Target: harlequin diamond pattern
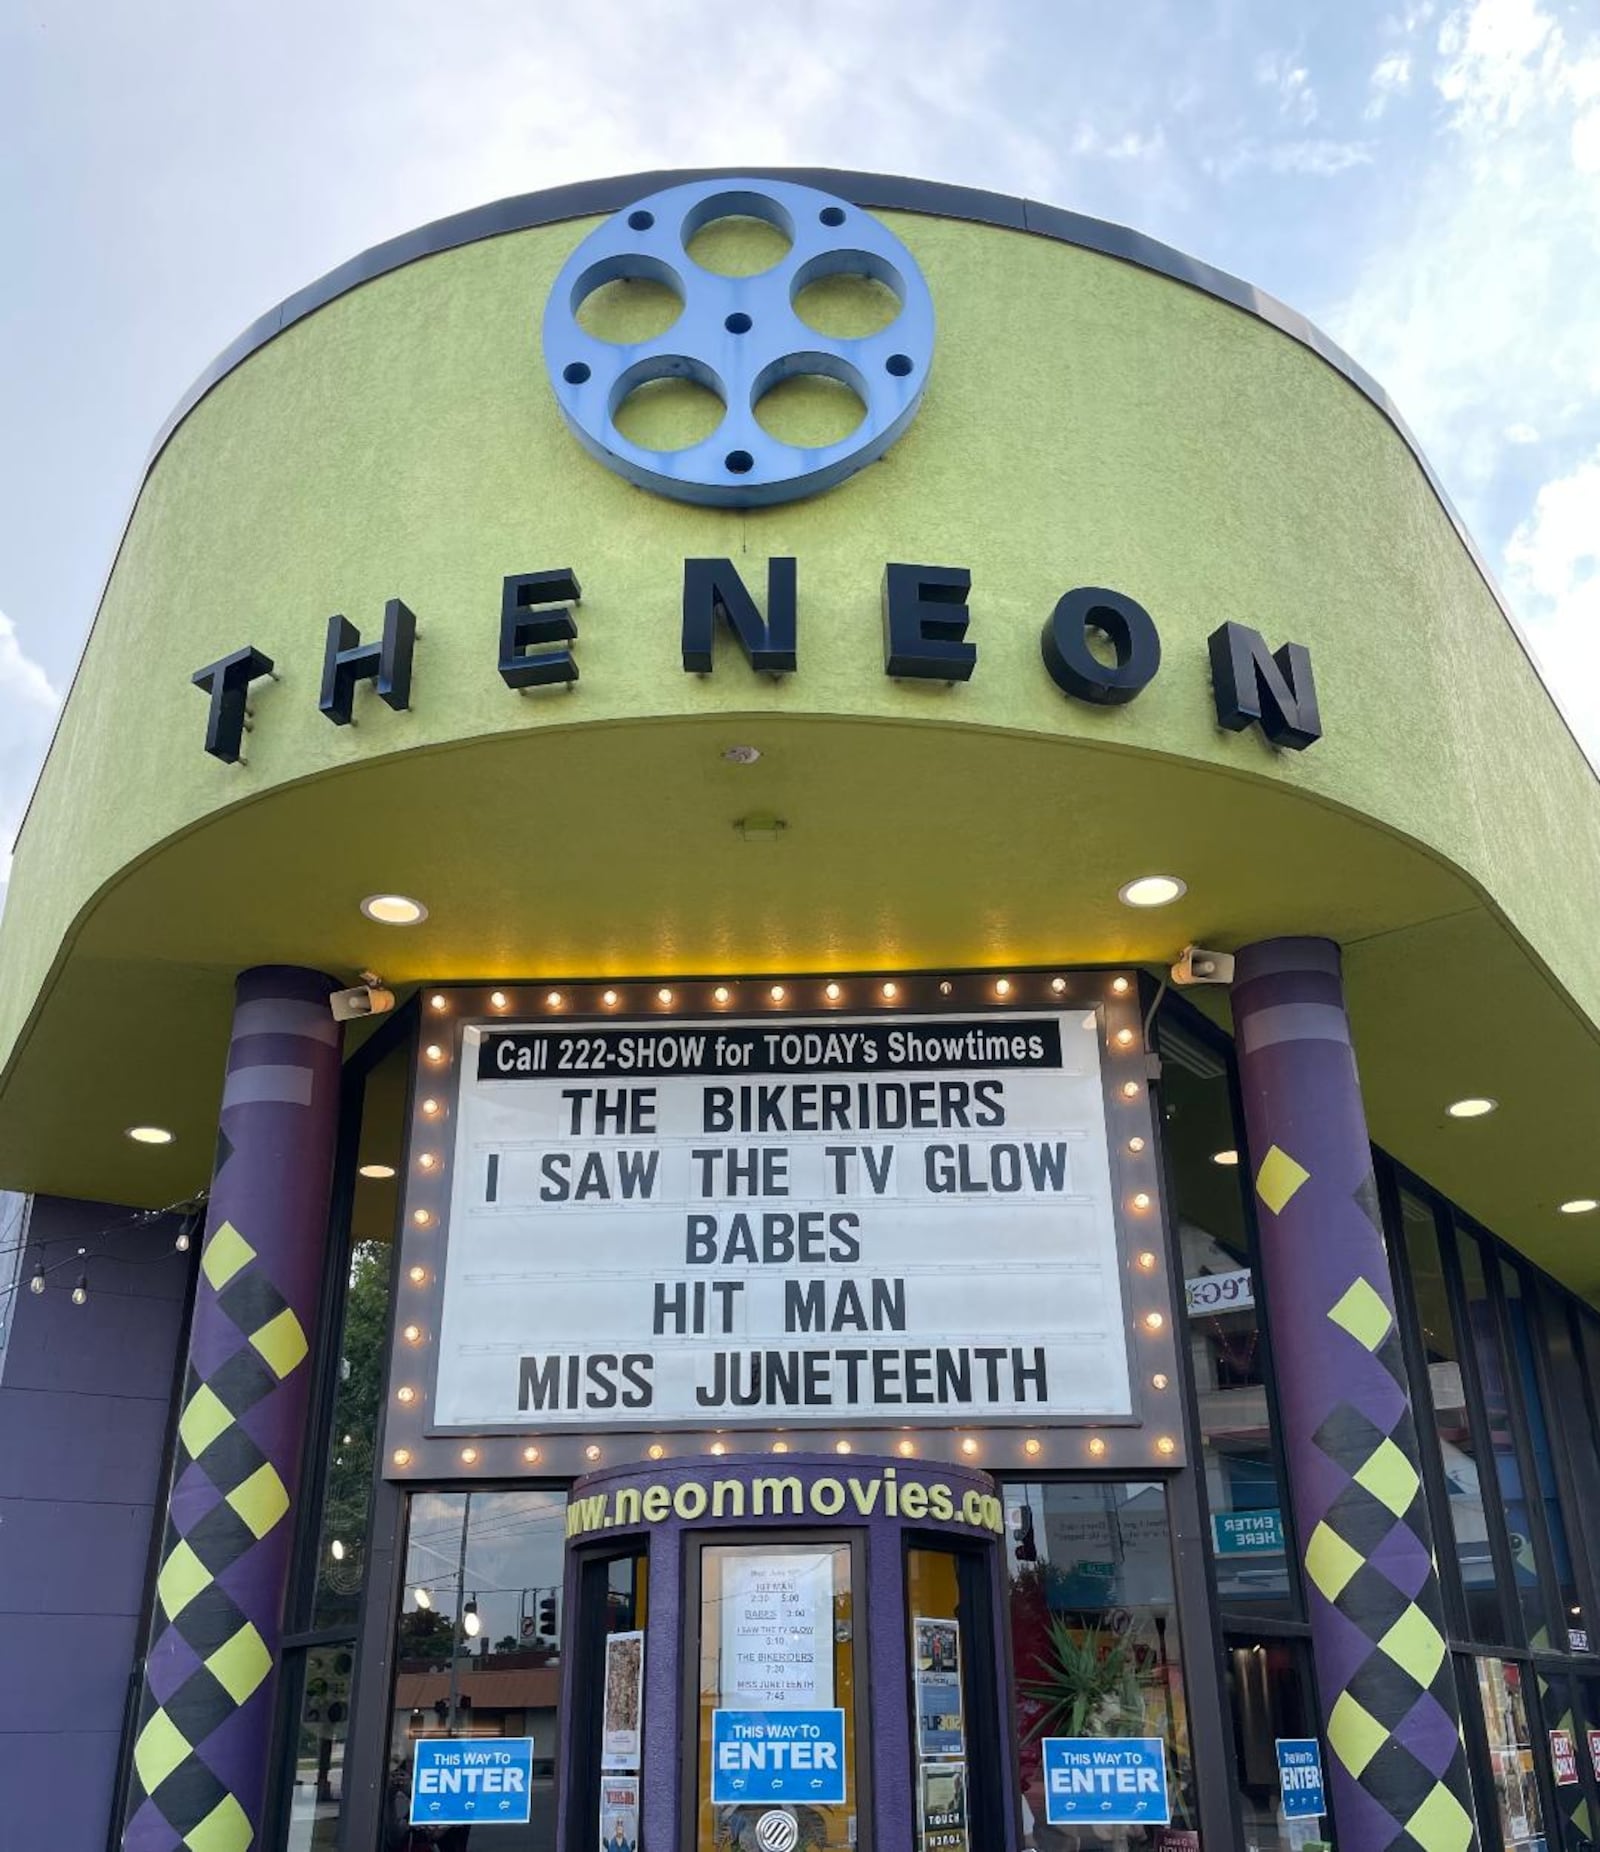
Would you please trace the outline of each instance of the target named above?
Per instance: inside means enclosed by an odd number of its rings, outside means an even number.
[[[1370,1651],[1346,1682],[1328,1717],[1327,1736],[1331,1752],[1346,1771],[1396,1824],[1387,1852],[1467,1852],[1474,1834],[1451,1697],[1451,1673],[1434,1575],[1412,1593],[1419,1556],[1432,1560],[1412,1418],[1403,1400],[1387,1431],[1352,1403],[1341,1403],[1326,1416],[1312,1437],[1318,1449],[1344,1473],[1346,1479],[1306,1542],[1305,1567],[1311,1585],[1369,1642]],[[1400,1382],[1404,1380],[1392,1313],[1382,1294],[1359,1275],[1329,1310],[1327,1317]],[[1443,1770],[1424,1759],[1427,1742],[1454,1744],[1455,1754]],[[1393,1563],[1396,1575],[1412,1574],[1412,1585],[1402,1586],[1389,1572]]]
[[[300,1322],[277,1288],[260,1270],[255,1249],[226,1220],[209,1236],[200,1265],[217,1305],[238,1332],[237,1348],[202,1378],[191,1366],[178,1426],[181,1449],[177,1468],[188,1490],[182,1526],[169,1521],[156,1587],[166,1629],[152,1646],[149,1666],[167,1668],[177,1683],[160,1701],[148,1686],[133,1758],[141,1813],[153,1808],[188,1852],[248,1852],[254,1835],[245,1810],[208,1764],[203,1753],[207,1740],[255,1694],[272,1671],[272,1655],[258,1628],[218,1580],[281,1525],[291,1502],[278,1468],[240,1421],[303,1363],[309,1346]],[[201,1496],[208,1484],[217,1497]]]

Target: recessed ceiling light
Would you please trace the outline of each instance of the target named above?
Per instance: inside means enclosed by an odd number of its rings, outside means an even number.
[[[365,1178],[375,1180],[384,1180],[391,1179],[396,1175],[395,1167],[381,1163],[369,1163],[359,1166],[359,1175]]]
[[[428,917],[428,909],[419,900],[400,894],[383,893],[367,896],[360,902],[360,909],[365,916],[377,923],[396,925],[408,925],[421,922]]]
[[[166,1128],[150,1125],[139,1125],[127,1128],[125,1135],[132,1141],[146,1145],[159,1146],[174,1142],[174,1133]]]
[[[1118,890],[1118,898],[1124,904],[1132,907],[1149,908],[1164,906],[1182,897],[1186,891],[1186,883],[1177,876],[1154,874],[1137,878],[1126,883]]]
[[[1486,1097],[1468,1097],[1453,1102],[1446,1108],[1449,1116],[1460,1119],[1469,1119],[1484,1116],[1496,1110],[1497,1101]]]
[[[1220,1166],[1229,1167],[1237,1166],[1239,1159],[1237,1149],[1222,1149],[1212,1155],[1212,1162]]]
[[[1571,1215],[1590,1213],[1600,1207],[1600,1200],[1592,1198],[1579,1198],[1564,1202],[1559,1207],[1561,1213]]]

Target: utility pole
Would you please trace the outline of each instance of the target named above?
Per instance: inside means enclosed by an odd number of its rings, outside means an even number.
[[[471,1497],[470,1491],[464,1495],[462,1527],[456,1582],[456,1593],[450,1667],[448,1734],[453,1737],[458,1731],[459,1687],[459,1656],[462,1640],[465,1565],[466,1559]]]

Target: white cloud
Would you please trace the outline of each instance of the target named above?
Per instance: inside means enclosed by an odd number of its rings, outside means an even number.
[[[0,611],[0,906],[10,874],[12,844],[48,742],[61,697],[40,665],[25,652],[11,618]]]
[[[1387,53],[1375,67],[1369,79],[1369,99],[1364,114],[1370,121],[1380,118],[1393,97],[1410,92],[1414,59],[1409,51]]]
[[[1560,690],[1600,689],[1600,450],[1569,473],[1546,483],[1538,492],[1531,515],[1516,529],[1505,549],[1509,590],[1523,612],[1530,640],[1551,682]],[[1566,703],[1592,760],[1600,767],[1600,701]]]
[[[1224,183],[1251,169],[1263,169],[1274,174],[1331,177],[1372,162],[1375,150],[1370,142],[1314,138],[1266,142],[1253,137],[1242,140],[1223,156],[1207,158],[1202,164],[1206,171]]]
[[[1307,126],[1316,119],[1318,112],[1317,95],[1310,82],[1308,69],[1286,53],[1268,52],[1257,59],[1255,69],[1257,83],[1276,92],[1280,114],[1301,126]]]

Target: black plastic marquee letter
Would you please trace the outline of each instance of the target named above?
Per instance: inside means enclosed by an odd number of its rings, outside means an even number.
[[[511,689],[575,683],[580,672],[570,650],[541,648],[546,645],[575,641],[579,633],[569,605],[581,602],[581,587],[570,568],[507,576],[503,586],[498,673]]]
[[[363,645],[358,631],[342,614],[329,617],[319,709],[334,725],[350,725],[357,682],[372,679],[377,696],[395,711],[405,711],[409,705],[416,617],[399,598],[387,601],[381,640]]]
[[[966,602],[972,580],[969,569],[906,564],[886,565],[882,600],[886,674],[894,678],[969,681],[975,667],[977,648],[964,640],[970,617]]]
[[[726,558],[685,560],[682,605],[682,661],[685,672],[710,673],[713,667],[713,634],[718,617],[732,630],[753,669],[774,674],[789,673],[797,668],[797,562],[789,556],[768,561],[768,616],[764,619],[732,562]]]
[[[1217,719],[1224,729],[1239,732],[1256,723],[1274,745],[1301,751],[1323,736],[1309,652],[1304,646],[1289,642],[1272,654],[1259,632],[1229,620],[1208,638]]]
[[[1050,676],[1066,694],[1097,705],[1119,705],[1132,701],[1155,676],[1161,664],[1160,637],[1148,612],[1132,598],[1104,588],[1081,587],[1064,594],[1045,623],[1041,638],[1041,653]],[[1086,632],[1091,628],[1101,631],[1109,639],[1116,658],[1114,666],[1101,661],[1090,648]]]
[[[246,721],[249,684],[274,670],[273,660],[252,646],[245,646],[193,673],[192,684],[208,692],[210,700],[204,751],[226,763],[237,763],[241,759],[243,737]]]

